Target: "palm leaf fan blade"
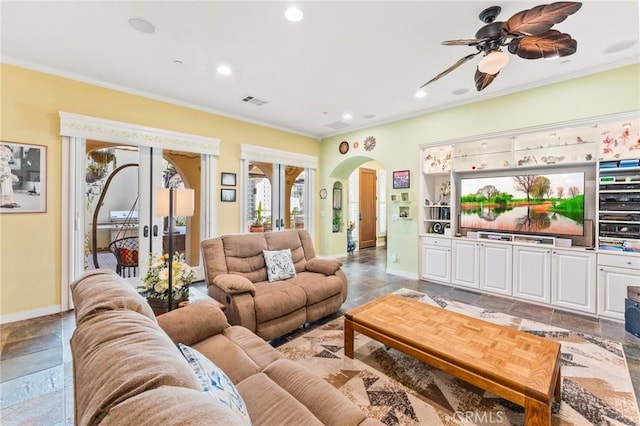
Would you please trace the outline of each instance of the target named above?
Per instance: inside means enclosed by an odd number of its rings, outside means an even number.
[[[441,42],[441,44],[447,46],[451,46],[462,45],[471,46],[479,44],[482,40],[474,39],[458,39],[456,40],[449,40]]]
[[[554,30],[550,30],[537,36],[526,36],[522,38],[512,40],[508,47],[509,52],[525,59],[538,59],[543,58],[547,59],[557,57],[569,56],[577,51],[577,41],[568,34]]]
[[[481,91],[494,81],[499,72],[495,74],[490,74],[484,73],[476,69],[474,78],[477,91]]]
[[[478,52],[468,55],[462,58],[445,70],[437,75],[433,78],[427,82],[423,84],[420,88],[422,88],[446,75],[463,64],[467,62],[481,52],[479,50]]]
[[[536,35],[541,34],[549,30],[554,25],[563,21],[570,15],[578,11],[583,4],[579,2],[557,2],[547,5],[540,5],[528,10],[525,10],[517,13],[503,23],[502,28],[503,34],[513,37],[519,37],[527,35]]]

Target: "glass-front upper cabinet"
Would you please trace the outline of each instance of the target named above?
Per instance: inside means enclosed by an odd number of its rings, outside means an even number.
[[[595,162],[596,158],[595,148],[596,132],[596,125],[559,128],[548,131],[517,135],[512,137],[513,143],[515,166],[539,166],[572,163]]]
[[[453,171],[470,171],[488,169],[495,169],[507,167],[514,167],[513,161],[512,144],[512,139],[507,137],[486,139],[455,144],[454,152]]]
[[[423,173],[447,173],[452,170],[451,165],[453,145],[445,145],[443,146],[430,147],[422,150],[423,159],[423,165],[422,169]]]
[[[598,151],[597,155],[600,159],[607,160],[630,158],[637,158],[640,154],[640,118],[632,118],[634,119],[621,120],[598,124],[597,129],[597,147]]]

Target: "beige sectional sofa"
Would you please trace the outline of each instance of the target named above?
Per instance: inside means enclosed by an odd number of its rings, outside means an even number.
[[[305,230],[288,230],[284,231],[227,235],[202,241],[201,246],[205,269],[205,277],[209,295],[225,305],[225,312],[230,324],[244,326],[266,340],[276,338],[310,322],[316,321],[339,310],[347,296],[347,281],[339,261],[332,259],[322,259],[316,256],[310,234]],[[290,249],[296,277],[269,283],[263,250],[271,251]]]
[[[176,346],[178,341],[197,350],[226,373],[243,399],[253,425],[338,425],[381,424],[375,420],[367,419],[358,407],[320,377],[284,357],[266,342],[245,328],[228,324],[223,313],[214,301],[206,300],[167,313],[156,318],[147,303],[130,284],[111,271],[97,270],[86,273],[71,285],[76,317],[76,328],[71,339],[73,362],[76,425],[188,425],[241,424],[235,413],[211,395],[203,393],[199,378]]]

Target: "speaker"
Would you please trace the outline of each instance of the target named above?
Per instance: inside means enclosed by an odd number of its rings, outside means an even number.
[[[625,301],[625,330],[630,333],[640,338],[640,303],[627,298]]]

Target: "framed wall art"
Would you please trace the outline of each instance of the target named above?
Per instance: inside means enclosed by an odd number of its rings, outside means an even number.
[[[406,189],[410,188],[410,170],[404,170],[402,171],[394,171],[392,175],[393,183],[393,189]]]
[[[342,189],[340,188],[333,188],[333,208],[334,210],[338,210],[342,208]]]
[[[221,189],[221,201],[224,202],[235,202],[236,200],[236,189]]]
[[[221,185],[224,186],[236,186],[236,173],[222,172],[221,175]]]
[[[46,212],[46,169],[47,159],[45,146],[4,141],[0,141],[0,213],[23,213]]]

